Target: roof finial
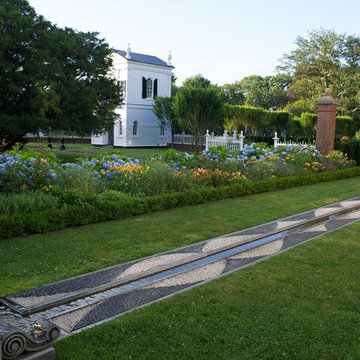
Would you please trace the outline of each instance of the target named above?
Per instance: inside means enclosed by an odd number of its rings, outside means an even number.
[[[168,57],[168,61],[167,65],[172,66],[171,62],[172,56],[170,50],[169,51]]]
[[[128,46],[126,56],[127,59],[131,59],[131,52],[130,43],[128,43]]]

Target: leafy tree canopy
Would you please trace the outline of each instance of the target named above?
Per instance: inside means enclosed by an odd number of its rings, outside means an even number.
[[[153,111],[155,115],[158,119],[160,123],[164,125],[167,128],[171,130],[171,144],[175,143],[174,142],[174,134],[180,131],[180,127],[179,127],[177,119],[175,115],[174,109],[175,96],[169,97],[156,97],[154,101]]]
[[[78,32],[70,28],[60,29],[36,13],[26,0],[1,0],[0,5],[0,137],[1,141],[0,150],[9,148],[27,133],[34,133],[39,130],[57,130],[82,135],[99,132],[110,128],[117,116],[114,110],[121,102],[119,87],[106,75],[112,64],[110,57],[111,50],[105,42],[97,37],[98,33],[88,33]]]
[[[176,82],[177,78],[172,72],[171,79],[171,96],[175,96],[178,88],[176,85]]]
[[[175,115],[178,120],[180,126],[183,128],[189,129],[195,138],[195,151],[200,151],[201,140],[208,128],[211,131],[222,125],[224,118],[224,101],[221,89],[211,84],[209,80],[199,76],[197,76],[186,80],[183,87],[179,89],[176,95],[174,106]]]
[[[183,87],[202,88],[206,88],[212,86],[210,80],[209,80],[205,78],[200,74],[197,74],[197,75],[187,78],[183,83]]]
[[[230,84],[225,84],[221,86],[223,93],[225,102],[231,105],[244,105],[245,101],[245,96],[244,91],[239,81],[234,82],[236,83]]]
[[[326,87],[331,87],[336,98],[340,101],[341,105],[339,109],[340,114],[347,115],[360,119],[360,38],[354,35],[338,34],[331,30],[320,29],[309,32],[308,37],[304,37],[298,36],[295,42],[296,49],[284,55],[278,69],[291,74],[293,81],[289,89],[289,93],[295,106],[289,105],[288,110],[291,111],[291,106],[298,112],[299,107],[303,111],[314,111],[312,104],[321,97]],[[309,107],[301,108],[308,102]],[[299,106],[295,105],[298,101]]]
[[[262,77],[255,75],[243,78],[239,83],[245,95],[245,105],[266,109],[273,108],[273,107],[283,109],[288,100],[287,91],[291,83],[291,76],[284,74],[276,74],[278,75]]]

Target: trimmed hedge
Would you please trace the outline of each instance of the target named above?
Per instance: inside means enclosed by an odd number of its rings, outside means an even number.
[[[347,155],[349,160],[355,160],[359,166],[360,162],[360,140],[352,140],[350,141],[339,142],[336,144],[336,148],[337,148],[343,153]]]
[[[177,207],[199,204],[217,200],[225,199],[254,194],[313,184],[358,176],[360,176],[360,166],[336,171],[316,174],[269,179],[217,187],[209,187],[185,192],[173,193],[141,198],[126,198],[115,201],[111,200],[100,201],[95,205],[90,205],[82,207],[72,206],[27,214],[4,215],[0,216],[0,239],[4,239],[19,236],[52,231],[92,223],[126,218],[137,215],[155,211],[159,211]]]
[[[263,109],[246,106],[234,105],[226,104],[225,109],[225,127],[229,130],[240,130],[241,128],[258,129],[278,129],[278,130],[287,128],[289,122],[294,117],[290,113],[282,111],[268,111]]]

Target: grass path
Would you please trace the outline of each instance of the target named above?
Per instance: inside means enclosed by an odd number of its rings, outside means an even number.
[[[65,144],[67,150],[60,151],[61,143],[53,143],[53,150],[60,159],[64,162],[74,162],[78,158],[83,158],[92,157],[100,155],[104,155],[109,153],[115,151],[123,155],[131,158],[146,159],[150,158],[156,155],[161,154],[167,149],[163,148],[117,148],[115,149],[111,146],[95,146],[88,144]],[[44,142],[40,143],[30,142],[25,145],[29,148],[33,148],[46,147],[47,143]]]
[[[106,360],[125,359],[152,360],[183,359],[206,360],[231,359],[302,359],[360,359],[360,284],[359,280],[360,224],[356,223],[345,228],[316,239],[276,256],[165,300],[134,311],[108,323],[100,325],[61,341],[55,344],[58,360],[102,359]]]
[[[165,212],[152,213],[127,219],[84,226],[56,232],[0,241],[0,296],[74,276],[193,243],[287,216],[344,199],[360,195],[360,178],[355,178],[267,193],[170,210]]]
[[[283,359],[360,359],[360,277],[360,224],[357,223],[312,241],[272,258],[168,299],[125,315],[109,323],[98,326],[55,344],[58,360],[103,359]],[[129,219],[85,226],[56,232],[0,241],[0,296],[174,248],[238,230],[359,195],[360,191],[360,178],[349,179],[210,203],[144,215]]]

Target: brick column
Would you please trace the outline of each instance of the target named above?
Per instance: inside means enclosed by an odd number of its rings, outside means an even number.
[[[327,88],[324,95],[320,100],[316,102],[318,106],[318,118],[317,123],[316,144],[316,148],[322,153],[326,154],[333,150],[334,150],[334,142],[335,136],[336,118],[337,106],[341,105],[333,98],[331,89]]]

